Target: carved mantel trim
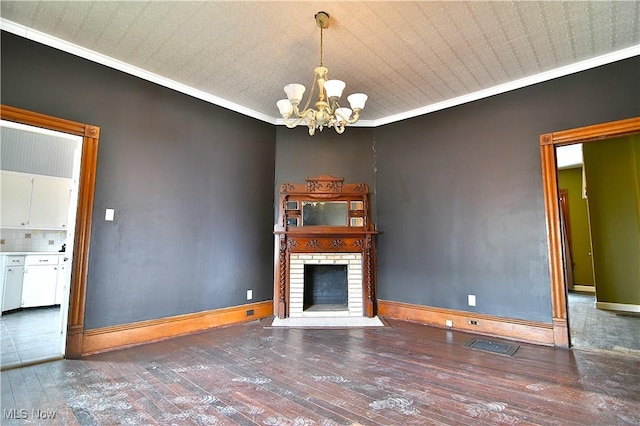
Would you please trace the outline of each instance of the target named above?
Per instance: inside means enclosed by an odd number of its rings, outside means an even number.
[[[293,195],[303,195],[309,198],[333,198],[341,196],[356,195],[367,195],[369,191],[368,185],[364,183],[344,184],[344,179],[335,177],[330,175],[320,175],[316,177],[309,177],[305,178],[306,183],[285,182],[280,185],[280,194]]]
[[[289,317],[289,270],[291,253],[361,253],[363,277],[362,282],[364,315],[370,317],[375,315],[376,260],[375,237],[377,233],[370,220],[368,196],[370,187],[364,183],[344,183],[344,179],[328,175],[321,175],[305,179],[305,183],[285,182],[280,185],[280,194],[278,219],[274,229],[277,251],[274,281],[274,314],[281,318]],[[295,212],[287,209],[287,202],[292,201],[328,199],[334,201],[359,202],[363,208],[359,210],[349,210],[348,215],[361,225],[355,227],[349,219],[347,226],[295,226],[289,225],[288,219],[301,216],[301,210]]]

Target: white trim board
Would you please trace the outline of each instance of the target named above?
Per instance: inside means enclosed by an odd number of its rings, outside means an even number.
[[[640,313],[640,305],[631,304],[627,304],[607,302],[596,302],[595,304],[597,309],[609,310],[612,311],[627,312]]]

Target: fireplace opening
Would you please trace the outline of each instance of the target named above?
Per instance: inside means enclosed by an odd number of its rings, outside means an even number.
[[[304,289],[303,310],[312,311],[322,310],[325,311],[339,311],[348,310],[348,294],[347,265],[338,265],[304,264]]]

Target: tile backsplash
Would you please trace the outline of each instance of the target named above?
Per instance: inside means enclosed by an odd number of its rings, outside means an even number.
[[[48,252],[58,252],[66,242],[67,234],[65,231],[26,229],[0,229],[0,252],[25,252],[29,251]]]

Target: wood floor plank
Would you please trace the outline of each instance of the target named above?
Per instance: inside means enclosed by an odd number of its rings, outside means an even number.
[[[116,358],[109,357],[109,364],[120,371],[124,379],[124,383],[130,382],[134,390],[127,390],[129,403],[144,410],[145,415],[161,423],[199,424],[198,420],[194,418],[194,413],[180,406],[179,399],[184,394],[167,385],[167,381],[160,375],[153,373],[156,369],[161,368],[161,363],[150,358],[151,362],[142,359],[132,360],[128,351],[121,351]],[[204,417],[200,412],[199,417]]]
[[[337,353],[340,362],[336,364],[322,360],[317,360],[328,369],[324,372],[318,372],[317,376],[322,380],[345,379],[347,383],[358,383],[357,388],[359,392],[369,398],[363,407],[372,408],[374,412],[383,413],[387,416],[394,416],[394,410],[383,410],[393,406],[397,411],[412,412],[417,424],[425,421],[421,417],[424,411],[431,422],[435,422],[439,417],[438,410],[432,402],[431,397],[424,398],[425,394],[417,394],[411,399],[407,399],[400,396],[398,390],[407,385],[407,375],[397,370],[396,381],[386,380],[381,380],[389,386],[381,386],[380,379],[387,379],[383,376],[371,374],[372,370],[367,371],[362,357],[355,354],[350,357],[341,353]],[[390,417],[382,420],[382,424],[398,423],[398,418]],[[456,419],[457,424],[468,424],[461,419]],[[450,415],[443,420],[451,421]],[[370,366],[379,362],[372,360]],[[313,353],[314,349],[309,347],[309,352]],[[350,359],[357,359],[354,364]],[[312,365],[307,368],[314,369]],[[478,424],[477,420],[474,424]]]
[[[54,416],[49,420],[70,426],[75,426],[79,424],[71,409],[66,403],[64,392],[60,392],[61,387],[59,381],[60,378],[64,384],[65,373],[62,370],[62,363],[45,363],[33,367],[33,369],[36,373],[41,386],[46,396],[47,401],[43,408],[47,409],[51,409],[55,411]]]
[[[74,425],[131,424],[262,425],[462,425],[527,424],[552,425],[640,425],[640,358],[611,353],[560,349],[522,344],[514,356],[508,357],[467,349],[464,344],[477,336],[400,321],[391,320],[390,327],[371,329],[267,329],[262,321],[215,329],[207,332],[97,355],[78,360],[64,360],[2,372],[2,410],[55,410],[57,415],[49,424]],[[24,420],[5,417],[14,411],[5,411],[2,424],[22,424]]]
[[[298,414],[298,418],[302,417],[303,411],[312,414],[322,411],[322,407],[315,406],[309,398],[300,396],[300,392],[294,393],[289,385],[284,382],[279,382],[273,375],[265,376],[269,373],[261,367],[268,363],[257,362],[258,369],[248,368],[252,362],[240,361],[253,358],[249,356],[245,357],[237,352],[229,353],[227,348],[215,351],[211,349],[207,351],[208,356],[218,368],[205,372],[214,375],[222,388],[233,389],[235,394],[246,395],[256,399],[269,400],[272,407],[276,407],[281,412],[294,412]],[[329,419],[336,418],[332,412],[326,411],[323,415]],[[242,407],[244,411],[255,411],[253,406]],[[264,419],[278,418],[273,415]]]
[[[314,401],[320,401],[327,398],[335,399],[336,390],[342,390],[345,395],[334,405],[342,407],[359,402],[366,407],[373,402],[375,398],[368,398],[364,402],[361,394],[357,394],[355,390],[348,387],[348,386],[337,388],[335,383],[343,383],[348,384],[349,380],[331,371],[316,371],[314,375],[309,373],[315,366],[311,364],[305,363],[304,357],[296,356],[294,360],[296,367],[292,372],[302,368],[308,373],[301,375],[297,372],[291,377],[286,377],[286,368],[278,371],[269,371],[263,374],[272,379],[269,385],[264,386],[272,388],[277,384],[280,389],[285,389],[288,395],[293,395],[297,400]],[[394,417],[393,413],[388,414],[393,418],[386,418],[380,415],[372,415],[369,411],[369,418],[361,416],[352,411],[347,415],[345,410],[339,410],[348,418],[356,417],[358,421],[365,421],[370,423],[376,420],[382,424],[389,424],[401,420]],[[239,358],[243,358],[250,355],[238,353]],[[313,352],[313,348],[307,346],[307,351]],[[294,389],[287,383],[296,383]],[[297,395],[304,392],[302,399]],[[330,418],[329,413],[323,413],[326,417]],[[280,378],[276,384],[276,377]],[[264,365],[270,365],[267,361]],[[286,357],[289,355],[278,355]],[[319,406],[314,409],[319,410]],[[234,351],[239,350],[235,347]]]
[[[451,399],[448,392],[445,397],[440,397],[428,380],[425,374],[429,367],[430,356],[419,356],[408,354],[408,358],[414,357],[419,361],[405,360],[405,368],[400,368],[402,351],[392,355],[387,351],[380,357],[372,355],[365,355],[377,364],[370,370],[378,380],[370,383],[370,387],[379,386],[388,389],[390,393],[388,401],[383,398],[377,400],[377,405],[384,405],[391,401],[401,404],[402,400],[398,395],[408,395],[413,398],[405,401],[413,401],[412,408],[416,408],[432,420],[437,419],[448,422],[454,421],[458,424],[478,424],[477,420],[471,421],[463,419],[456,415],[456,411],[451,409],[453,405],[460,405],[457,401]],[[437,381],[442,381],[443,377],[439,377]],[[448,413],[443,416],[442,412]]]

